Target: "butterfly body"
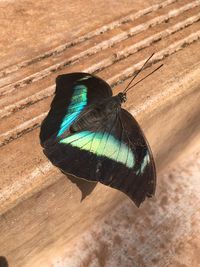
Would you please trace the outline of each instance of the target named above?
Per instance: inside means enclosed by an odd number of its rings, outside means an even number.
[[[46,155],[52,163],[66,173],[91,181],[98,181],[104,184],[120,190],[127,194],[135,203],[138,207],[145,198],[153,195],[155,190],[155,167],[150,148],[138,124],[129,112],[122,108],[122,104],[126,101],[126,93],[120,93],[116,96],[112,96],[112,91],[109,85],[101,79],[88,73],[73,73],[59,76],[58,75],[55,96],[48,114],[41,127],[40,139]]]
[[[107,124],[108,124],[112,121],[114,117],[119,116],[119,114],[121,110],[121,106],[122,102],[121,101],[121,97],[119,95],[115,96],[109,97],[103,100],[99,103],[98,103],[88,106],[81,115],[81,116],[77,118],[73,124],[69,128],[72,133],[85,130],[95,131],[97,128],[100,130],[105,128]]]

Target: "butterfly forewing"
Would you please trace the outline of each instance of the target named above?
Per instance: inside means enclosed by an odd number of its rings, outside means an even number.
[[[51,104],[51,108],[47,116],[43,122],[41,128],[40,136],[41,144],[44,145],[44,142],[50,138],[54,135],[61,135],[68,128],[64,126],[70,126],[73,121],[79,117],[86,107],[108,97],[112,96],[112,91],[110,87],[106,82],[99,78],[85,73],[72,73],[58,76],[56,80],[56,89],[54,98]]]

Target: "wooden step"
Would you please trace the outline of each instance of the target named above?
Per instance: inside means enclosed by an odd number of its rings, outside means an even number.
[[[64,1],[58,7],[62,15],[53,11],[59,4],[53,1],[44,12],[43,17],[39,19],[44,28],[39,32],[38,22],[34,22],[34,17],[25,16],[24,20],[31,25],[37,25],[33,30],[35,38],[28,49],[34,51],[26,53],[26,45],[30,44],[31,37],[25,28],[14,41],[15,47],[9,43],[8,32],[2,31],[3,41],[8,43],[7,53],[2,49],[1,54],[2,58],[0,69],[0,175],[0,221],[1,229],[0,254],[7,256],[11,267],[52,266],[53,258],[49,255],[56,255],[64,253],[61,247],[76,238],[94,222],[104,217],[122,201],[127,199],[122,194],[99,184],[95,189],[84,201],[80,202],[81,194],[77,187],[50,164],[43,154],[39,142],[39,127],[49,108],[55,88],[55,79],[59,74],[80,71],[94,73],[106,80],[112,87],[114,94],[122,90],[152,52],[156,53],[141,75],[141,77],[150,72],[160,64],[164,62],[164,67],[129,92],[125,108],[135,116],[146,135],[155,157],[158,174],[166,172],[168,166],[175,164],[180,159],[198,150],[200,142],[200,125],[199,121],[200,107],[200,22],[200,0],[181,0],[152,1],[137,1],[137,7],[133,8],[127,0],[126,5],[116,4],[119,8],[111,15],[104,7],[105,2],[99,1],[99,8],[93,23],[89,15],[94,16],[90,1],[86,1],[84,8],[88,7],[88,15],[81,10],[82,2],[76,1],[68,7]],[[6,18],[13,14],[17,17],[17,12],[39,14],[40,10],[35,2],[32,8],[26,5],[23,8],[17,0],[11,8],[11,4],[0,3],[5,11],[10,9]],[[63,27],[63,20],[68,13],[69,17],[76,6],[79,10],[83,20],[78,17],[73,21],[70,17],[67,28],[71,25],[71,29],[67,34]],[[49,23],[48,15],[53,19],[57,16],[58,24],[53,24],[49,34],[44,22]],[[85,194],[93,190],[93,185],[79,181],[79,186],[83,187]],[[144,212],[148,212],[148,205],[154,205],[155,200],[149,200]],[[17,34],[12,32],[12,26],[5,20],[13,37]],[[16,29],[22,29],[22,22],[16,22]],[[14,56],[14,52],[21,53],[21,57]],[[20,45],[20,34],[23,34],[23,41]],[[50,36],[58,30],[55,37]],[[174,201],[169,208],[174,208]],[[52,40],[51,46],[47,40]],[[42,42],[46,35],[46,41]]]

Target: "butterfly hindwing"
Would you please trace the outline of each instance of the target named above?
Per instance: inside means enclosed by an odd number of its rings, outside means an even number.
[[[123,124],[124,130],[128,139],[129,144],[133,150],[135,155],[135,165],[134,167],[125,178],[126,182],[124,183],[128,185],[128,189],[125,189],[126,193],[131,197],[138,206],[145,200],[145,197],[152,197],[155,193],[156,179],[156,175],[155,166],[151,150],[145,137],[140,127],[137,122],[129,112],[121,108],[121,117]],[[119,176],[123,174],[120,172]],[[121,186],[123,187],[123,182]],[[123,191],[124,191],[122,187],[121,189]]]

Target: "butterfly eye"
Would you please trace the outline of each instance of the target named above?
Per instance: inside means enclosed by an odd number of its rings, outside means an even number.
[[[122,96],[123,102],[124,102],[128,101],[127,100],[126,94],[123,94],[123,98]]]

